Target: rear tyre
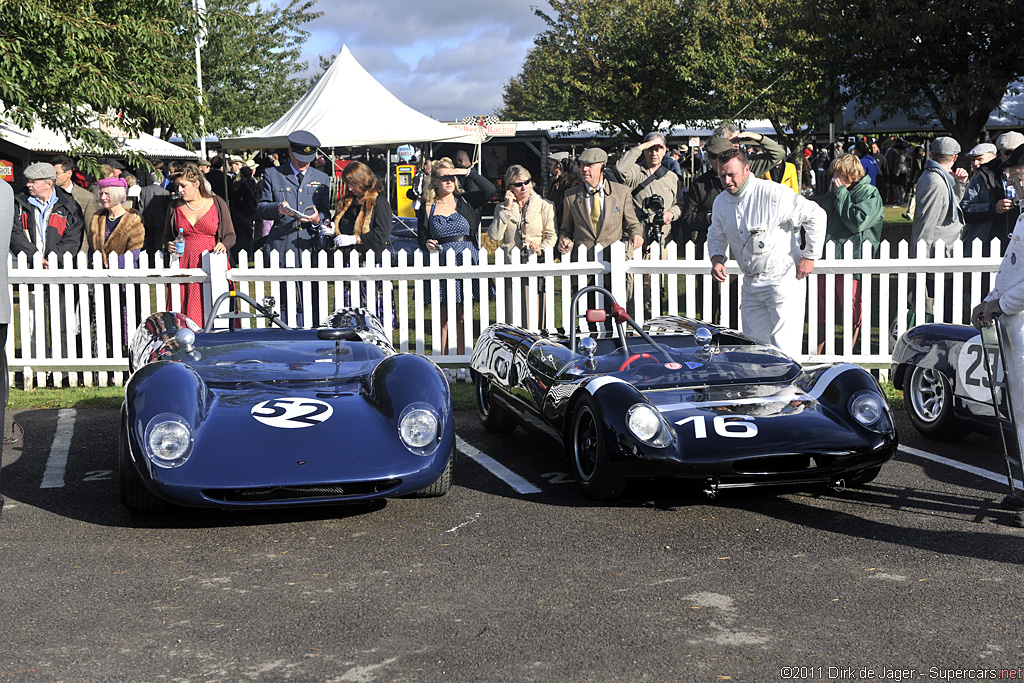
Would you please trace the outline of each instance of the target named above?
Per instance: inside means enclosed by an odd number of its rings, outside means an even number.
[[[131,460],[129,452],[128,426],[122,421],[119,440],[119,483],[120,499],[123,507],[133,515],[143,516],[161,514],[167,509],[167,503],[150,492],[142,481]]]
[[[453,446],[451,454],[440,478],[428,487],[417,492],[413,496],[419,498],[440,497],[446,495],[449,491],[451,487],[455,457],[455,450]]]
[[[944,374],[937,370],[915,366],[912,371],[905,390],[905,406],[911,422],[917,431],[927,438],[945,441],[959,440],[969,432],[958,424],[953,414],[953,393],[949,383]]]
[[[516,423],[513,417],[492,401],[491,390],[492,382],[480,373],[476,373],[475,379],[478,414],[483,427],[488,431],[494,433],[508,433],[516,429]]]
[[[580,402],[573,416],[570,438],[565,440],[570,449],[570,456],[579,488],[587,498],[600,501],[616,499],[621,496],[626,484],[626,479],[611,472],[602,428],[596,403],[590,396],[586,396]]]

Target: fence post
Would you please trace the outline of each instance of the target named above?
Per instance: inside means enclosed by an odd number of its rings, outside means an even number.
[[[628,299],[626,289],[626,270],[625,243],[617,241],[605,249],[603,253],[609,258],[607,266],[610,270],[611,290],[613,296],[620,305],[625,305]],[[599,249],[595,258],[601,259],[602,255]],[[599,283],[600,278],[596,278]]]
[[[213,303],[220,295],[229,291],[228,280],[228,259],[227,254],[219,254],[211,252],[205,252],[202,258],[202,267],[207,277],[207,285],[204,289],[204,306],[207,316],[213,314],[212,307]],[[230,321],[226,322],[215,323],[214,328],[228,328]]]

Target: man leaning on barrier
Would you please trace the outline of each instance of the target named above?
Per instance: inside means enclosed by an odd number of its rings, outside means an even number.
[[[1017,220],[995,279],[994,287],[972,311],[971,322],[978,329],[992,325],[995,317],[999,317],[1002,334],[1001,347],[1005,355],[1006,383],[1009,388],[1011,402],[1015,410],[1014,420],[1018,442],[1016,457],[1019,462],[1021,456],[1019,444],[1024,443],[1024,341],[1024,215]],[[1024,145],[1019,145],[1001,165],[1015,187],[1018,197],[1024,196]],[[1015,498],[1009,503],[1015,503],[1018,514],[1015,521],[1016,526],[1024,526],[1024,513],[1020,510],[1024,501]]]

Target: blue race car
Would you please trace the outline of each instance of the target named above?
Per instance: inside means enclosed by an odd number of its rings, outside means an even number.
[[[120,420],[119,481],[122,505],[134,514],[157,514],[169,503],[198,507],[249,508],[332,504],[406,495],[443,496],[451,486],[455,442],[450,388],[440,369],[425,357],[396,353],[377,318],[363,309],[341,309],[320,329],[289,329],[268,305],[261,305],[242,293],[219,297],[203,330],[179,313],[165,312],[151,315],[136,330],[129,352],[130,373]],[[213,330],[215,317],[263,316],[271,323],[265,328]],[[226,300],[244,301],[254,312],[216,314]]]
[[[673,315],[654,319],[642,327],[636,324],[603,288],[581,287],[572,304],[574,312],[583,295],[600,291],[610,308],[587,310],[585,318],[598,334],[542,335],[503,323],[488,327],[475,346],[470,368],[476,385],[478,412],[485,429],[503,433],[522,426],[563,450],[583,494],[597,500],[618,498],[629,478],[670,478],[701,484],[710,496],[722,489],[772,485],[859,485],[872,481],[897,449],[897,438],[890,407],[876,381],[862,368],[848,363],[805,368],[774,347],[755,342],[736,331]],[[624,324],[629,324],[633,335],[625,335]]]

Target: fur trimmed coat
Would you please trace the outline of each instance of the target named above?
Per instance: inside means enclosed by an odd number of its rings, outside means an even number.
[[[102,210],[93,215],[89,228],[88,237],[92,250],[101,252],[104,266],[109,267],[108,256],[111,252],[120,255],[126,254],[131,251],[140,249],[144,246],[145,236],[145,228],[142,216],[131,210],[124,212],[117,226],[108,238],[104,239],[108,211]]]
[[[366,192],[358,203],[353,195],[349,194],[340,201],[334,217],[336,228],[336,234],[359,235],[359,252],[371,251],[379,253],[385,250],[392,231],[393,213],[387,200],[376,192],[371,190]]]

